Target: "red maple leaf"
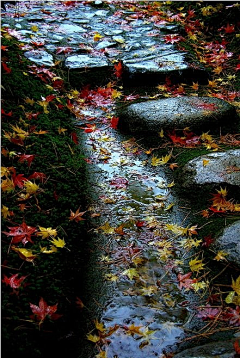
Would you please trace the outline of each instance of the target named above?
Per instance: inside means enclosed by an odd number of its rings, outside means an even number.
[[[11,67],[10,69],[5,62],[2,62],[3,69],[7,72],[5,73],[9,73],[7,74],[11,73],[12,69],[11,71]]]
[[[217,316],[221,313],[221,309],[217,307],[218,308],[215,308],[211,307],[209,304],[202,308],[198,308],[199,312],[197,315],[198,318],[202,318],[203,320],[208,319],[214,320],[216,317]]]
[[[19,158],[18,162],[23,163],[25,161],[27,161],[28,165],[29,168],[32,162],[35,158],[35,155],[32,155],[22,154],[18,156]]]
[[[5,116],[10,117],[12,116],[13,112],[11,111],[7,113],[5,111],[2,107],[1,109],[1,114]]]
[[[193,287],[192,288],[192,283],[196,283],[197,281],[197,279],[190,279],[190,278],[192,274],[192,272],[189,272],[183,275],[179,274],[178,273],[179,289],[185,288],[188,289],[192,289]]]
[[[203,241],[202,246],[205,247],[209,247],[214,241],[214,240],[211,235],[211,234],[203,238]]]
[[[36,318],[41,323],[46,319],[44,318],[48,317],[53,320],[55,320],[61,317],[61,315],[54,313],[57,311],[57,307],[58,303],[52,306],[47,305],[46,301],[42,298],[40,298],[39,302],[39,306],[30,303],[30,307],[34,315],[31,315],[30,318],[32,319]]]
[[[166,43],[172,43],[170,44],[176,43],[182,40],[182,37],[176,34],[174,35],[175,34],[171,34],[164,36],[164,39]]]
[[[27,276],[21,276],[19,279],[18,276],[19,275],[18,273],[13,275],[9,277],[8,278],[5,274],[4,276],[4,280],[3,278],[2,282],[14,289],[18,289]]]
[[[114,117],[114,115],[111,119],[111,123],[110,121],[111,125],[110,124],[111,128],[116,129],[117,129],[117,127],[119,119],[118,117]]]
[[[223,28],[225,31],[225,33],[231,33],[235,32],[235,26],[233,25],[226,24],[228,25],[224,28]]]
[[[22,222],[22,224],[18,226],[13,227],[9,227],[7,228],[11,231],[7,232],[3,231],[4,234],[8,236],[12,236],[12,239],[11,244],[15,244],[21,242],[25,245],[28,241],[29,242],[33,243],[31,236],[38,230],[34,227],[29,226],[24,222]]]
[[[114,65],[115,72],[114,72],[117,78],[121,78],[123,73],[123,66],[121,61],[118,62],[118,63]]]
[[[33,179],[37,179],[41,180],[42,184],[43,182],[46,178],[46,175],[44,173],[40,172],[35,172],[29,176],[28,179],[29,180]]]
[[[72,132],[71,135],[71,137],[73,141],[75,144],[79,144],[78,138],[76,132]]]
[[[110,183],[110,185],[114,186],[116,189],[125,188],[126,188],[127,184],[128,184],[128,180],[124,178],[118,177],[120,178],[117,178],[113,179]]]
[[[227,308],[227,312],[225,314],[224,312],[223,318],[224,320],[228,320],[230,325],[235,326],[240,326],[240,306],[236,306],[236,309],[234,309],[230,307]]]

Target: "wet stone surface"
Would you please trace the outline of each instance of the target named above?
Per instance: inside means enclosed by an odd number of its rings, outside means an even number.
[[[174,98],[171,98],[155,100],[132,104],[119,111],[119,128],[127,132],[134,133],[155,133],[157,136],[161,129],[183,129],[190,126],[192,130],[201,130],[205,129],[209,130],[211,127],[215,127],[230,119],[233,121],[236,115],[236,111],[234,107],[228,103],[218,98],[202,97],[178,97]]]
[[[136,18],[133,11],[121,10],[118,15],[116,7],[112,4],[108,4],[106,9],[104,4],[95,5],[94,3],[78,2],[73,6],[65,6],[63,2],[56,2],[49,6],[44,2],[31,1],[31,11],[28,11],[28,2],[19,2],[19,11],[26,13],[24,19],[20,18],[15,19],[13,28],[18,28],[18,33],[14,33],[20,40],[28,43],[26,56],[39,65],[52,66],[52,58],[47,60],[47,53],[36,55],[34,47],[31,43],[35,41],[45,45],[37,51],[43,52],[52,44],[56,50],[51,50],[49,55],[53,55],[53,62],[58,59],[58,47],[71,47],[71,50],[62,50],[64,65],[70,69],[82,69],[84,60],[69,57],[71,53],[79,52],[83,45],[88,47],[91,61],[86,60],[85,67],[91,68],[102,67],[102,62],[110,64],[108,75],[111,75],[114,65],[114,61],[122,61],[124,69],[124,79],[126,83],[135,80],[139,80],[139,74],[148,75],[149,80],[158,81],[164,73],[173,73],[178,76],[188,72],[193,75],[194,71],[185,58],[186,54],[177,50],[174,41],[167,43],[165,36],[171,34],[178,37],[178,26],[166,24],[162,21],[161,25],[154,21],[154,17],[145,14],[146,18],[142,19]],[[4,14],[4,26],[11,27],[13,22],[11,12]],[[195,69],[200,67],[196,64]],[[143,81],[147,80],[146,76]],[[43,11],[41,17],[39,15]]]
[[[231,150],[224,152],[212,153],[201,156],[194,159],[190,161],[184,166],[182,174],[182,186],[186,188],[190,188],[196,186],[208,184],[217,185],[215,184],[238,186],[240,185],[240,172],[238,168],[240,167],[240,149]],[[206,165],[203,164],[205,160]]]

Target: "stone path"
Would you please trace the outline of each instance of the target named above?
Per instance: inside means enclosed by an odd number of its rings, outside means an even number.
[[[93,286],[88,291],[90,297],[94,297],[101,308],[96,309],[95,326],[88,336],[100,350],[101,357],[138,358],[164,357],[165,351],[170,348],[176,351],[178,341],[184,338],[184,328],[188,327],[192,312],[198,301],[192,293],[186,295],[180,290],[177,275],[182,272],[177,264],[184,258],[184,250],[176,242],[184,237],[182,225],[191,230],[186,219],[187,212],[177,206],[171,188],[174,184],[171,179],[161,167],[153,168],[146,167],[147,154],[142,152],[141,142],[134,139],[109,127],[106,117],[115,111],[114,107],[95,104],[84,109],[75,102],[76,124],[83,126],[88,124],[90,116],[100,124],[97,129],[88,134],[83,132],[81,139],[89,156],[91,163],[88,174],[92,191],[91,204],[88,209],[92,216],[92,236],[99,250],[91,265],[100,268],[99,273],[92,269],[86,275]],[[149,82],[156,83],[168,74],[175,78],[180,76],[185,80],[190,77],[191,81],[201,73],[203,81],[207,78],[201,68],[197,65],[191,66],[186,59],[186,54],[177,50],[173,43],[180,39],[177,27],[162,21],[156,21],[153,15],[135,13],[131,8],[127,10],[117,7],[113,1],[103,1],[61,2],[20,2],[18,10],[26,15],[18,18],[14,17],[14,8],[7,6],[7,10],[3,15],[2,26],[12,27],[8,32],[19,39],[24,45],[25,56],[39,66],[52,67],[58,61],[63,61],[63,68],[69,71],[69,81],[79,88],[88,83],[107,84],[120,60],[123,66],[123,83],[127,85],[144,83],[147,78]],[[80,352],[80,358],[88,358],[85,353]],[[233,109],[226,104],[226,111]],[[218,102],[208,100],[208,104]],[[188,352],[190,358],[193,352]]]

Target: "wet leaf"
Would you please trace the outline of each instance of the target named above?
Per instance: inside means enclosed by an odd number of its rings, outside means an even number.
[[[236,280],[235,282],[232,278],[232,285],[231,285],[234,291],[240,296],[240,275]]]
[[[46,228],[39,226],[40,233],[39,231],[37,234],[37,236],[41,236],[43,238],[41,239],[46,239],[53,236],[54,238],[57,234],[57,230],[55,229],[50,228],[52,227]]]
[[[57,247],[62,248],[66,245],[65,240],[63,239],[57,238],[56,240],[55,238],[50,241],[50,242]]]
[[[191,270],[191,271],[196,272],[194,271],[198,272],[199,272],[199,271],[204,269],[204,265],[205,265],[201,259],[195,258],[197,259],[193,259],[189,261],[189,266]]]

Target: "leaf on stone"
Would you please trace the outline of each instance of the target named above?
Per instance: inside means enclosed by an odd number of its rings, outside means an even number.
[[[105,234],[113,234],[115,233],[115,229],[114,228],[110,226],[109,222],[106,222],[106,223],[98,228],[98,229],[102,230]]]

